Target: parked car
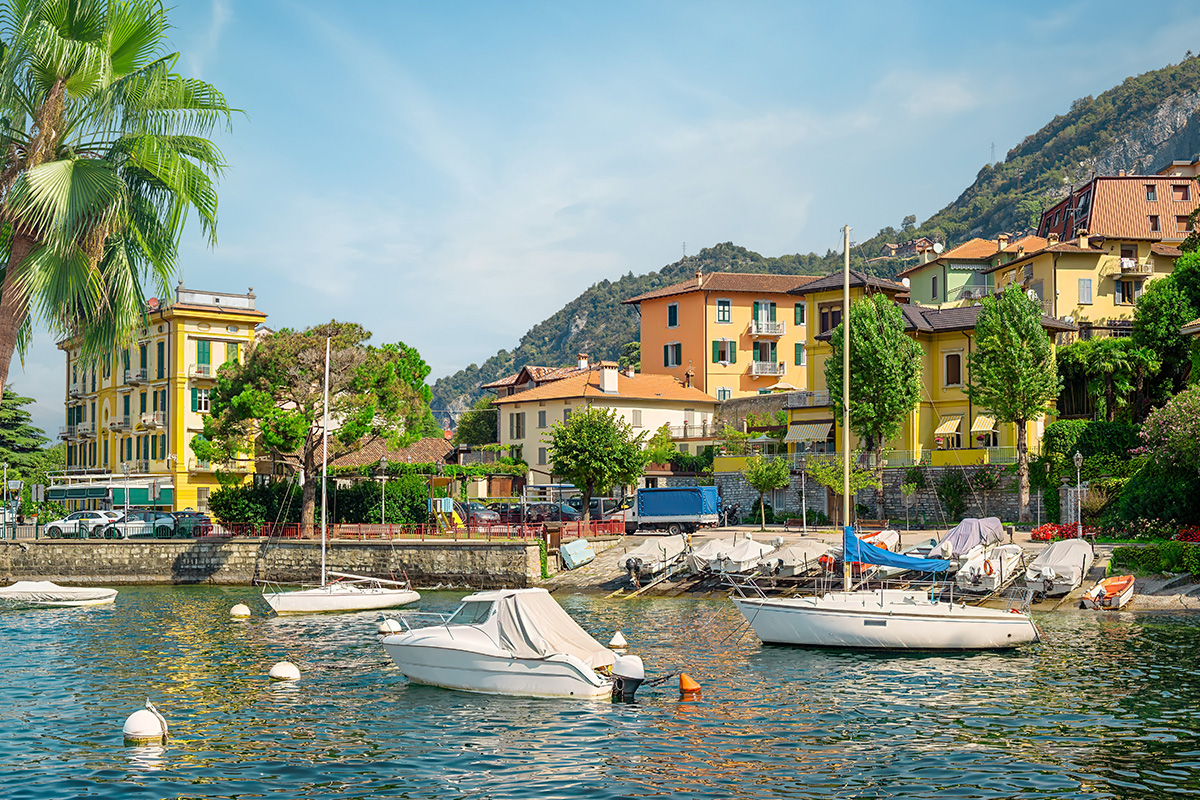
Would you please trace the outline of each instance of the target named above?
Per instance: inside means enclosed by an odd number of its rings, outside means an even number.
[[[500,522],[500,514],[496,511],[489,508],[479,501],[469,501],[465,504],[459,501],[455,501],[455,509],[458,516],[470,525],[485,524],[496,524]]]
[[[176,536],[201,536],[210,534],[213,530],[213,524],[210,517],[206,513],[190,510],[171,512],[176,522]]]
[[[606,497],[592,497],[589,502],[589,519],[594,520],[607,519],[630,505],[629,501],[620,501],[614,498]],[[567,501],[571,508],[582,514],[582,497],[578,496]]]
[[[498,501],[487,504],[486,508],[496,513],[501,524],[520,524],[526,520],[522,510],[522,504],[515,502]]]
[[[546,517],[540,521],[549,521],[553,520],[564,521],[578,521],[582,519],[582,513],[566,503],[539,503],[538,505],[544,507],[542,512]]]
[[[127,513],[105,525],[101,532],[102,538],[110,539],[153,536],[160,538],[168,538],[174,535],[177,527],[175,517],[168,512],[145,509],[130,509]]]
[[[73,538],[94,535],[100,530],[121,516],[119,512],[91,510],[84,510],[74,512],[59,520],[53,521],[46,525],[46,535],[50,538]]]
[[[539,524],[549,521],[572,521],[580,519],[581,515],[568,505],[545,502],[528,502],[523,505],[519,502],[498,501],[488,505],[487,508],[497,513],[501,524]]]

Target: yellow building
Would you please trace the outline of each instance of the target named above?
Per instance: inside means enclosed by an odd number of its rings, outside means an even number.
[[[971,305],[994,290],[991,268],[1007,263],[1046,246],[1047,240],[1028,235],[1010,243],[1008,234],[1000,234],[996,240],[974,238],[942,253],[932,260],[912,266],[896,275],[910,288],[910,302],[930,306],[947,306]]]
[[[65,341],[57,345],[67,356],[66,424],[59,432],[67,447],[66,473],[50,490],[47,498],[65,503],[69,509],[124,507],[127,497],[130,506],[206,510],[209,493],[219,486],[213,465],[197,460],[190,448],[191,437],[201,431],[218,368],[225,362],[240,361],[266,315],[254,308],[255,295],[188,290],[179,284],[174,304],[149,300],[146,325],[135,330],[129,345],[94,362],[83,362],[77,342]],[[254,466],[249,462],[219,466],[224,471],[249,475]]]
[[[719,272],[706,274],[697,272],[695,278],[631,298],[623,303],[638,306],[640,314],[641,373],[670,375],[720,400],[786,389],[805,389],[808,340],[804,299],[788,292],[817,279],[812,276],[777,275]]]
[[[989,410],[971,403],[964,390],[970,379],[968,361],[974,345],[974,327],[982,307],[936,308],[900,303],[907,331],[922,348],[922,391],[919,403],[905,418],[899,437],[885,444],[885,459],[890,467],[926,462],[935,466],[953,464],[1008,463],[1015,459],[1016,425],[998,424]],[[789,413],[789,428],[785,438],[790,455],[839,452],[842,430],[836,423],[825,377],[826,362],[832,356],[829,333],[841,321],[843,274],[839,272],[800,288],[807,304],[808,338],[811,343],[806,382],[810,390],[787,394],[785,405]],[[851,303],[863,298],[866,293],[882,292],[893,298],[906,294],[907,286],[851,270]],[[1043,325],[1050,334],[1074,329],[1071,324],[1044,316]],[[1027,430],[1032,453],[1036,448],[1045,422],[1040,420],[1030,424]],[[734,471],[739,468],[734,458],[718,457],[714,472]],[[858,450],[862,445],[852,432],[851,447]]]

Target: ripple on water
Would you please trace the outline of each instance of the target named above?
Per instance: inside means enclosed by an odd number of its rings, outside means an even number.
[[[602,642],[620,628],[653,672],[685,669],[704,686],[703,701],[681,704],[668,683],[631,705],[496,698],[409,685],[375,641],[378,613],[273,619],[252,590],[208,587],[131,587],[108,608],[0,613],[0,714],[7,734],[0,742],[0,795],[6,798],[323,797],[405,796],[414,798],[805,797],[1039,798],[1180,796],[1196,793],[1200,725],[1190,699],[1200,695],[1200,626],[1194,616],[1102,618],[1064,615],[1041,618],[1047,641],[1012,653],[885,655],[761,646],[728,602],[654,599],[617,602],[579,596],[560,598],[564,606]],[[169,748],[122,748],[120,724],[150,696],[172,722]],[[304,677],[296,684],[275,684],[264,677],[271,664],[285,658],[298,664]],[[460,594],[434,592],[422,598],[423,611],[449,611]],[[256,612],[249,621],[229,620],[228,607],[246,601]]]

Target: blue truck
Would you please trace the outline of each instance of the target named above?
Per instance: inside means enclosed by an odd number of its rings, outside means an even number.
[[[673,534],[692,532],[702,527],[718,525],[721,518],[721,501],[716,486],[680,486],[672,487],[638,489],[636,505],[625,512],[626,532],[631,533],[638,530],[658,530]]]

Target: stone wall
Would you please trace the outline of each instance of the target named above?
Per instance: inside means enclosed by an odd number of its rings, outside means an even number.
[[[36,578],[78,584],[106,584],[189,583],[250,584],[255,578],[289,583],[317,581],[320,569],[320,546],[312,542],[271,542],[255,538],[195,541],[78,541],[48,540],[0,543],[0,576],[12,580]],[[537,544],[472,542],[334,542],[327,549],[327,569],[382,577],[409,578],[418,587],[447,585],[477,588],[526,587],[540,578],[540,556]]]
[[[772,415],[777,412],[784,409],[786,393],[772,393],[764,395],[756,395],[734,398],[722,402],[717,410],[716,418],[739,430],[743,429],[742,422],[750,411],[759,414]]]

